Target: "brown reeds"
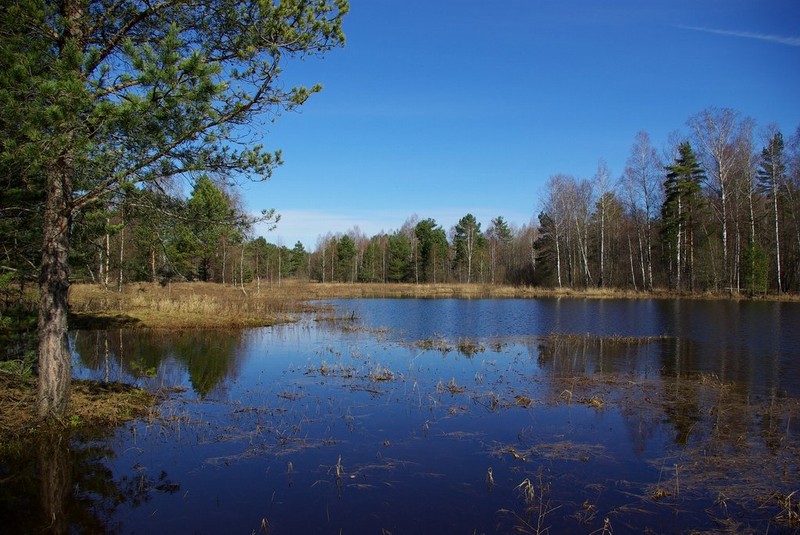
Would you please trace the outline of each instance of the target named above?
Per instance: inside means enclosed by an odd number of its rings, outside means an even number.
[[[106,326],[117,324],[129,324],[147,327],[178,328],[203,328],[260,326],[292,321],[298,314],[320,309],[321,305],[312,305],[308,302],[340,298],[366,298],[381,297],[404,298],[550,298],[554,297],[603,299],[608,298],[716,298],[708,294],[677,295],[670,292],[636,292],[608,289],[590,289],[580,290],[506,286],[486,284],[449,284],[321,283],[289,279],[279,284],[241,287],[214,283],[193,282],[171,283],[163,286],[153,283],[129,283],[119,292],[91,284],[76,284],[71,287],[70,302],[73,324]],[[791,299],[783,294],[780,299]]]
[[[96,285],[74,285],[70,291],[71,322],[88,327],[94,325],[105,327],[115,324],[161,328],[225,328],[269,325],[294,321],[299,314],[315,310],[311,306],[285,292],[243,292],[238,288],[217,284],[196,282],[192,283],[177,283],[164,286],[143,283],[127,285],[122,292],[106,290]]]
[[[35,408],[37,390],[34,377],[25,377],[0,372],[0,443],[11,444],[17,439],[31,438],[40,432],[55,426],[60,429],[76,429],[104,427],[111,428],[146,413],[157,401],[157,396],[142,389],[119,383],[105,383],[94,381],[76,380],[72,382],[71,399],[67,415],[59,421],[43,422],[37,419]]]

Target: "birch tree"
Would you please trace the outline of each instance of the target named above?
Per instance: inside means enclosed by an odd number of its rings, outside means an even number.
[[[781,133],[774,125],[770,129],[771,134],[766,145],[763,149],[761,155],[761,161],[757,175],[759,187],[767,194],[772,211],[772,220],[774,233],[775,247],[776,286],[778,293],[782,293],[781,252],[781,244],[780,237],[781,233],[780,222],[781,217],[780,204],[781,191],[785,188],[786,168],[784,149],[784,141]]]
[[[643,247],[641,258],[644,283],[647,290],[653,290],[652,228],[656,207],[660,206],[662,169],[655,149],[651,143],[649,134],[641,130],[636,135],[624,172],[624,182],[631,208],[631,213],[637,218],[638,226],[638,238]]]
[[[722,284],[730,289],[733,280],[730,259],[729,226],[730,199],[735,161],[734,145],[737,131],[738,113],[730,108],[719,108],[711,107],[693,116],[687,121],[694,134],[695,143],[699,148],[701,159],[708,174],[710,189],[719,200],[718,216],[720,220],[722,231],[722,263],[723,269]]]

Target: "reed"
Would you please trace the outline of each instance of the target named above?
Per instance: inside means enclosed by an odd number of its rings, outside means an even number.
[[[163,286],[152,283],[131,283],[123,286],[122,291],[109,290],[93,284],[75,284],[70,289],[70,305],[74,323],[87,322],[91,325],[130,324],[148,327],[177,328],[203,328],[260,326],[293,321],[301,313],[322,310],[323,305],[312,302],[340,298],[365,298],[380,297],[403,298],[458,298],[469,299],[492,298],[566,298],[619,299],[693,297],[706,299],[716,297],[704,294],[687,296],[658,291],[650,293],[603,289],[589,289],[579,290],[508,286],[486,284],[340,283],[321,283],[288,279],[279,284],[235,286],[200,282],[171,283]]]
[[[142,389],[119,383],[103,383],[94,381],[74,380],[71,386],[71,401],[68,413],[61,421],[48,423],[64,429],[72,429],[102,427],[114,427],[145,414],[156,404],[158,396]],[[0,372],[0,443],[8,444],[16,439],[29,438],[48,428],[47,423],[37,420],[35,411],[36,393],[35,378],[31,376],[26,377]]]
[[[122,292],[110,291],[95,285],[73,285],[70,293],[71,323],[78,326],[107,326],[115,324],[162,328],[225,328],[269,325],[294,321],[300,314],[318,309],[284,292],[256,292],[219,284],[205,283],[177,283],[164,286],[143,283],[126,285]]]

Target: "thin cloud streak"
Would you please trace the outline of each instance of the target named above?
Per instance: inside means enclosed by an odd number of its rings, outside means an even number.
[[[778,35],[762,34],[744,31],[734,31],[681,25],[678,27],[683,29],[736,37],[762,40],[790,46],[800,46],[800,37],[787,37]]]

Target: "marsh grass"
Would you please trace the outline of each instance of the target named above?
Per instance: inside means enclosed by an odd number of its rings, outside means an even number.
[[[422,350],[433,350],[445,354],[453,350],[454,348],[444,337],[438,336],[435,336],[416,341],[413,345]]]
[[[485,347],[477,341],[467,338],[458,338],[456,345],[457,351],[467,357],[471,357],[478,353],[485,351]]]
[[[605,289],[572,290],[475,284],[411,284],[359,283],[320,283],[289,279],[278,285],[237,287],[213,283],[194,282],[172,283],[163,286],[152,283],[129,283],[119,292],[91,284],[73,284],[70,290],[71,321],[73,325],[92,326],[134,325],[165,328],[205,328],[262,326],[294,321],[299,314],[318,311],[320,321],[354,322],[354,316],[331,317],[331,312],[320,312],[324,305],[310,302],[341,298],[459,298],[468,299],[491,298],[534,298],[553,297],[602,299],[607,298],[674,298],[675,294],[668,292],[645,293]],[[715,296],[703,294],[682,297],[714,298]]]
[[[126,285],[122,292],[110,291],[95,285],[81,284],[72,286],[70,293],[71,323],[79,325],[123,325],[168,328],[226,328],[270,325],[295,321],[299,314],[316,310],[298,297],[293,297],[285,290],[256,292],[219,284],[194,282],[190,283],[175,283],[164,286],[143,283]]]
[[[540,470],[532,481],[530,477],[527,477],[513,489],[518,493],[524,504],[524,511],[522,515],[512,510],[502,509],[497,512],[512,516],[515,520],[514,532],[533,535],[542,535],[550,533],[550,527],[546,525],[548,516],[562,506],[552,506],[551,499],[550,481],[545,481],[543,474]]]
[[[153,406],[157,404],[160,395],[117,382],[107,383],[94,381],[76,380],[72,383],[69,410],[63,419],[53,422],[42,422],[36,416],[35,406],[36,400],[36,381],[34,377],[0,373],[0,444],[7,446],[32,438],[47,430],[52,431],[54,425],[57,430],[66,431],[79,431],[83,429],[112,428],[135,418],[149,414]]]

